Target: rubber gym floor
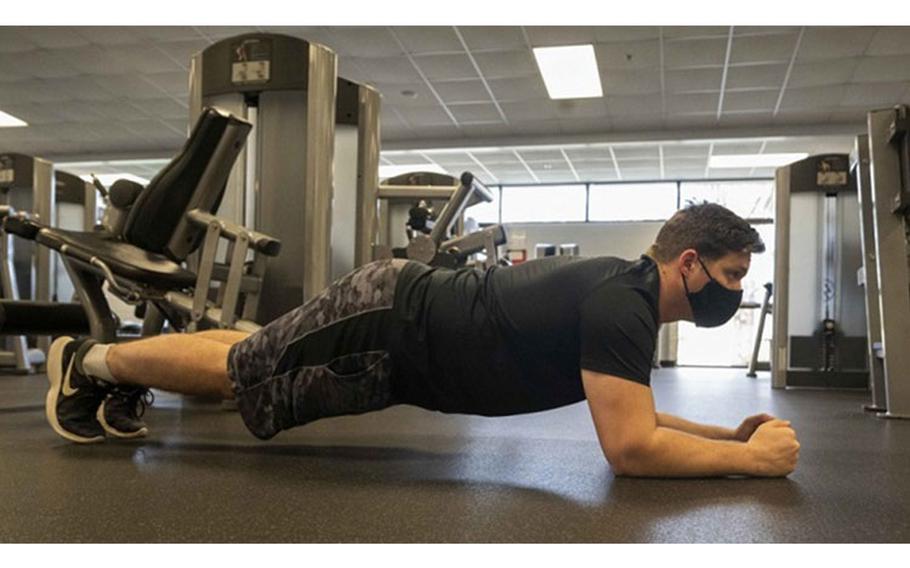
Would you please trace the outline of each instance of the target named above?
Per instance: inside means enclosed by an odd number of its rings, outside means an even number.
[[[47,383],[44,376],[1,376],[0,387],[0,542],[910,542],[910,421],[881,420],[862,413],[868,393],[806,390],[771,391],[768,372],[750,380],[738,369],[667,369],[654,372],[653,385],[658,409],[694,420],[732,426],[748,415],[765,411],[793,421],[802,445],[798,470],[787,479],[693,479],[687,480],[615,478],[601,454],[585,402],[545,413],[495,419],[435,413],[403,406],[361,416],[328,419],[281,434],[269,442],[259,442],[246,431],[239,416],[214,403],[160,393],[146,416],[151,436],[141,441],[78,446],[57,437],[45,422],[43,403]]]

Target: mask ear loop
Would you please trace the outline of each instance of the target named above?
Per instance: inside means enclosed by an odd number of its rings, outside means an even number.
[[[700,257],[699,256],[698,260],[705,272],[708,277],[710,281],[716,281],[710,273]]]

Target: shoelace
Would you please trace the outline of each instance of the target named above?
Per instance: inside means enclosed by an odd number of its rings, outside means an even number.
[[[154,395],[149,389],[141,388],[134,388],[124,389],[115,387],[110,395],[124,401],[129,411],[131,417],[137,419],[141,418],[149,406],[153,404],[155,399]]]

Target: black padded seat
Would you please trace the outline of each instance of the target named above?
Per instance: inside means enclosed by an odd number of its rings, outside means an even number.
[[[164,289],[181,289],[194,287],[197,276],[161,254],[151,253],[130,244],[105,238],[103,233],[90,233],[47,228],[41,228],[35,241],[59,252],[66,245],[67,255],[87,263],[94,257],[104,261],[115,275],[155,288]]]

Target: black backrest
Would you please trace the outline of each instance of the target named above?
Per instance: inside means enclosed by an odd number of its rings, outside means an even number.
[[[251,124],[230,114],[211,108],[205,108],[196,123],[190,136],[177,156],[155,176],[138,197],[132,207],[124,229],[124,240],[145,250],[165,255],[176,261],[181,261],[198,247],[203,237],[204,230],[187,223],[184,218],[187,211],[196,208],[214,214],[221,202],[230,172],[251,128]]]

